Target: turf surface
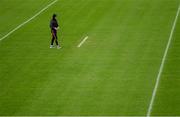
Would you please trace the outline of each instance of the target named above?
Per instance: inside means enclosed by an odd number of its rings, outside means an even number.
[[[142,115],[146,115],[148,109],[156,79],[172,26],[180,1],[178,0],[60,0],[36,18],[0,42],[0,115],[77,115]],[[152,115],[180,115],[180,90],[179,79],[180,74],[179,69],[180,64],[179,59],[179,33],[180,23],[178,20],[174,35],[173,40],[168,53],[167,59],[160,82],[152,111]],[[0,38],[52,2],[52,0],[26,0],[26,3],[22,0],[0,0],[0,7],[1,16],[0,21]],[[49,21],[53,13],[57,13],[60,25],[59,38],[63,48],[59,50],[49,48],[50,36]],[[85,36],[89,36],[88,40],[79,49],[77,46]]]

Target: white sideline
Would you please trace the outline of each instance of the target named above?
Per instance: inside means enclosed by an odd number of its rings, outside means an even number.
[[[150,117],[152,109],[156,94],[160,79],[163,69],[167,54],[170,46],[171,42],[174,32],[177,22],[180,10],[180,5],[179,5],[176,15],[175,19],[173,23],[173,24],[170,34],[168,42],[163,56],[159,70],[156,81],[155,87],[154,87],[150,103],[147,114],[147,117]]]
[[[88,36],[86,36],[80,43],[77,47],[80,48],[83,43],[88,39]]]
[[[59,0],[55,0],[49,4],[37,13],[32,17],[21,24],[12,30],[1,38],[0,37],[0,41],[1,41],[7,37],[20,28],[35,18],[39,15],[44,11],[50,7],[51,6]]]

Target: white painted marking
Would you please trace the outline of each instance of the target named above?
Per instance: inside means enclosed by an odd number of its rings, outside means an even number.
[[[180,5],[179,5],[176,15],[173,25],[171,31],[167,45],[163,56],[159,70],[157,77],[155,86],[153,92],[150,103],[147,114],[147,117],[150,117],[153,105],[156,95],[156,94],[158,87],[161,76],[163,70],[164,64],[165,63],[167,54],[170,46],[171,42],[174,32],[177,22],[180,10]]]
[[[20,28],[35,18],[47,9],[59,0],[55,0],[49,4],[37,13],[32,17],[21,24],[12,30],[4,36],[1,38],[0,37],[0,41],[1,41],[7,37]]]
[[[77,47],[78,47],[78,48],[82,46],[82,45],[88,38],[88,36],[86,36]]]

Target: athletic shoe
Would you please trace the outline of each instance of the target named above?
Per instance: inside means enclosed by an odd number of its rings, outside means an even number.
[[[62,47],[60,46],[58,44],[57,49],[60,49]]]
[[[52,45],[50,45],[50,48],[54,48],[54,46]]]

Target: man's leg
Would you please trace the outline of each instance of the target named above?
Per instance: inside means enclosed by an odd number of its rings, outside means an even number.
[[[61,48],[58,42],[57,31],[55,34],[55,41],[58,49],[60,49]]]
[[[57,37],[55,40],[57,47],[59,45]]]
[[[53,48],[53,42],[54,44],[55,37],[52,31],[52,38],[50,48]]]

